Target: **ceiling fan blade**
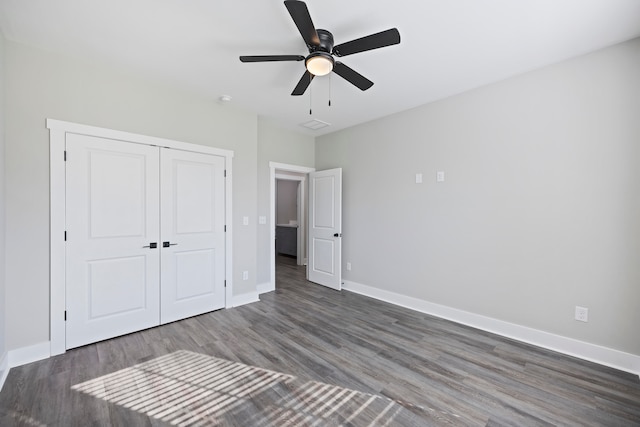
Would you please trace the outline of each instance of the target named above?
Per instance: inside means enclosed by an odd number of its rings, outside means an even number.
[[[305,59],[305,56],[295,55],[265,55],[261,56],[257,55],[258,56],[240,56],[239,58],[241,62],[263,62],[284,61],[301,61]]]
[[[336,61],[334,67],[333,71],[340,76],[360,89],[364,91],[370,88],[374,83],[369,80],[354,70],[344,64],[340,62]]]
[[[345,56],[361,52],[380,48],[400,43],[400,35],[396,27],[388,30],[350,41],[333,47],[333,54],[339,57]]]
[[[312,47],[319,46],[320,41],[306,5],[303,1],[287,0],[284,3],[305,42],[308,47]]]
[[[307,71],[305,71],[305,72],[291,94],[291,95],[296,96],[298,96],[303,95],[306,90],[310,84],[314,77],[315,76]]]

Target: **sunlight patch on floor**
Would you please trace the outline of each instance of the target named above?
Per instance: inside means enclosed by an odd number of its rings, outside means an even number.
[[[74,385],[72,389],[124,407],[173,425],[184,426],[218,424],[224,415],[226,421],[232,420],[241,425],[261,426],[300,425],[318,426],[325,425],[388,425],[403,411],[403,406],[390,399],[318,382],[303,382],[293,376],[187,351],[178,351],[80,384]]]

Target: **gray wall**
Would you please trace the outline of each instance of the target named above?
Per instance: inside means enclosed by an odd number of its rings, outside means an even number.
[[[346,280],[591,343],[640,355],[640,341],[637,329],[640,321],[640,150],[640,39],[635,40],[421,107],[316,139],[316,169],[344,167],[343,263],[352,262],[352,271],[343,270]],[[589,307],[589,324],[573,320],[575,305]],[[445,171],[446,182],[436,183],[436,171]],[[415,173],[424,173],[424,184],[415,184]]]
[[[6,298],[7,346],[9,350],[49,341],[49,135],[45,125],[46,117],[233,150],[233,215],[234,257],[233,261],[234,295],[255,291],[257,240],[255,221],[242,227],[242,216],[257,217],[257,116],[214,101],[198,94],[186,93],[149,78],[135,76],[113,66],[86,62],[31,48],[7,40],[5,44],[6,158],[6,246],[12,249],[6,253]],[[248,281],[241,281],[243,269],[250,272]]]
[[[4,200],[0,189],[0,213],[5,207],[6,272],[0,276],[0,353],[49,340],[48,214],[49,208],[48,132],[44,120],[53,118],[234,150],[234,278],[236,295],[254,291],[256,284],[269,282],[269,225],[257,225],[257,215],[269,216],[269,161],[321,168],[344,167],[344,262],[352,262],[352,272],[344,269],[345,279],[639,355],[640,343],[634,329],[640,322],[640,266],[640,169],[636,168],[640,152],[640,45],[639,39],[477,90],[318,139],[314,149],[314,138],[282,129],[251,114],[116,68],[47,53],[0,39],[0,81],[5,89],[0,118],[4,118],[5,162]],[[589,324],[573,321],[574,305],[590,307]],[[435,184],[435,172],[445,170],[446,182]],[[414,184],[414,173],[424,173],[425,184]],[[243,215],[251,217],[250,226],[241,226]],[[241,281],[242,270],[250,271],[249,281]]]
[[[279,127],[267,119],[259,118],[258,123],[258,210],[259,214],[267,218],[267,225],[259,225],[258,234],[258,271],[257,284],[270,283],[270,246],[274,244],[271,240],[269,231],[270,217],[270,172],[269,163],[274,162],[307,167],[314,167],[315,156],[314,147],[314,138],[284,129]]]
[[[297,204],[298,187],[299,182],[286,180],[276,180],[276,224],[289,224],[291,220],[297,221],[298,202]]]
[[[6,352],[6,321],[5,284],[5,161],[4,157],[5,147],[5,98],[4,94],[5,90],[5,38],[0,30],[0,362]]]

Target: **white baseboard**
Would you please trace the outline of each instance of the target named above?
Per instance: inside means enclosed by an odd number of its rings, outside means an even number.
[[[1,390],[11,368],[27,364],[33,362],[45,359],[50,357],[50,341],[45,342],[13,350],[6,352],[0,359],[0,390]]]
[[[8,353],[5,352],[0,359],[0,391],[1,391],[5,381],[9,372],[8,357]]]
[[[265,282],[267,283],[262,283],[257,285],[257,291],[258,295],[260,295],[264,293],[275,291],[275,286],[274,284],[270,282]]]
[[[233,307],[236,307],[252,303],[257,302],[259,301],[258,292],[248,292],[250,293],[246,293],[238,295],[234,295],[233,300]]]
[[[50,342],[48,341],[37,344],[12,350],[8,352],[8,366],[10,368],[49,358],[51,354],[51,350]]]
[[[472,327],[575,357],[635,374],[640,376],[640,356],[550,333],[480,315],[442,305],[353,282],[344,280],[343,289],[370,297],[396,305]]]

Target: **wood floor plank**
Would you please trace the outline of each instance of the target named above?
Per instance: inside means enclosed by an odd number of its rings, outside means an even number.
[[[261,296],[261,302],[215,312],[78,348],[43,361],[11,369],[0,396],[0,426],[119,426],[214,425],[247,426],[318,425],[481,426],[573,425],[578,426],[640,426],[640,381],[639,377],[389,304],[345,291],[339,292],[306,282],[304,269],[287,258],[278,258],[276,291]],[[271,384],[260,378],[267,372],[286,374],[287,381]],[[242,399],[233,394],[256,387]],[[176,360],[175,364],[163,367],[164,360]],[[102,397],[90,393],[103,390]],[[229,391],[216,391],[224,385]],[[87,384],[85,392],[77,388]]]

